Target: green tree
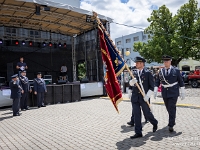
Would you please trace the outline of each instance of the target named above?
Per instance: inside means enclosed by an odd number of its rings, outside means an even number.
[[[78,66],[78,76],[79,80],[81,80],[86,77],[86,73],[85,62],[81,63],[79,63]]]
[[[198,9],[198,5],[197,1],[193,0],[189,0],[189,2],[185,4],[178,10],[176,15],[172,16],[172,14],[169,10],[165,5],[161,6],[158,10],[154,10],[149,18],[147,19],[150,24],[145,30],[146,33],[150,34],[152,38],[146,43],[139,42],[134,44],[134,51],[140,52],[140,55],[147,59],[148,62],[161,62],[161,58],[164,54],[172,56],[173,58],[172,64],[176,66],[183,59],[191,57],[196,60],[200,59],[200,54],[199,50],[200,46],[200,9]]]

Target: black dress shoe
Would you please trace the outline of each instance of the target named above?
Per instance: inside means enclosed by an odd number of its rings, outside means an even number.
[[[173,127],[169,127],[169,131],[172,132],[174,131]]]
[[[40,106],[37,107],[40,108]]]
[[[147,120],[145,120],[145,123],[149,123],[149,121]]]
[[[158,128],[157,124],[153,126],[153,132],[157,132],[156,131]]]
[[[26,110],[30,110],[27,106]]]
[[[43,107],[47,107],[44,105],[40,106]]]
[[[143,136],[142,134],[135,134],[134,136],[130,136],[131,139],[139,138]]]
[[[26,111],[26,109],[21,109],[21,111]]]
[[[18,114],[14,114],[13,116],[20,116],[19,112]]]
[[[134,126],[134,123],[130,121],[131,122],[127,122],[128,125],[133,126]]]

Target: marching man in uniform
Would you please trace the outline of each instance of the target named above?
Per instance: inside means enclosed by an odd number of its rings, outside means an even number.
[[[21,76],[19,78],[21,82],[22,87],[24,91],[24,93],[22,95],[20,102],[20,106],[22,111],[28,110],[29,108],[27,107],[28,95],[30,94],[28,93],[32,91],[30,87],[29,81],[27,77],[26,76],[26,71],[24,70],[22,71],[21,72]]]
[[[133,138],[138,138],[143,136],[142,133],[141,114],[141,108],[142,108],[144,115],[153,126],[153,132],[155,132],[157,130],[158,126],[157,127],[158,122],[154,117],[147,103],[152,95],[153,95],[154,85],[154,81],[152,73],[148,70],[144,68],[146,60],[140,57],[136,57],[135,59],[137,71],[137,74],[134,79],[130,80],[129,84],[132,86],[132,95],[131,99],[134,115],[135,131],[135,135],[130,137],[130,138],[135,139]],[[144,94],[145,92],[145,97],[143,97],[143,96],[136,85],[138,82],[143,92]]]
[[[154,98],[156,98],[159,85],[161,84],[162,86],[162,96],[167,110],[169,115],[169,121],[168,125],[169,127],[169,131],[172,132],[174,131],[173,126],[175,125],[176,111],[176,105],[179,94],[179,86],[181,91],[180,94],[180,96],[182,100],[185,99],[185,89],[183,79],[181,75],[179,70],[171,66],[172,57],[165,55],[161,58],[164,62],[164,64],[165,68],[161,69],[159,73],[159,79],[158,77],[155,83],[154,94]]]
[[[34,79],[34,94],[37,95],[37,102],[38,108],[42,107],[46,107],[44,104],[44,93],[48,91],[47,90],[45,82],[43,78],[40,77],[42,76],[41,72],[38,72],[37,74],[37,78]]]

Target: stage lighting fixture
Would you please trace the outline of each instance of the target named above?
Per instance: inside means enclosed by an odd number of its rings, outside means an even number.
[[[4,43],[3,42],[2,38],[1,40],[0,38],[0,44]]]
[[[67,46],[65,42],[64,45],[65,48]]]
[[[50,42],[49,41],[49,46],[52,47],[52,43]]]
[[[44,41],[43,44],[44,48],[46,45],[46,43]]]
[[[22,44],[23,45],[25,45],[25,41],[23,39]]]
[[[33,42],[31,41],[29,41],[29,46],[33,46]]]
[[[59,43],[58,46],[61,47],[62,45],[63,44]]]
[[[86,15],[86,22],[91,22],[91,16],[90,15]]]
[[[50,11],[50,7],[49,7],[45,5],[44,6],[43,10],[46,11]]]
[[[19,45],[19,41],[17,39],[15,42],[16,45]]]
[[[38,6],[36,5],[35,9],[35,13],[36,15],[40,15],[40,6]]]

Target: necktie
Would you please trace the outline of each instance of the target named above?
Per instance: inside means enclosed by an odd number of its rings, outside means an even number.
[[[139,77],[141,74],[141,70],[139,70]]]
[[[167,69],[166,72],[167,77],[169,74],[168,70],[170,69]]]

